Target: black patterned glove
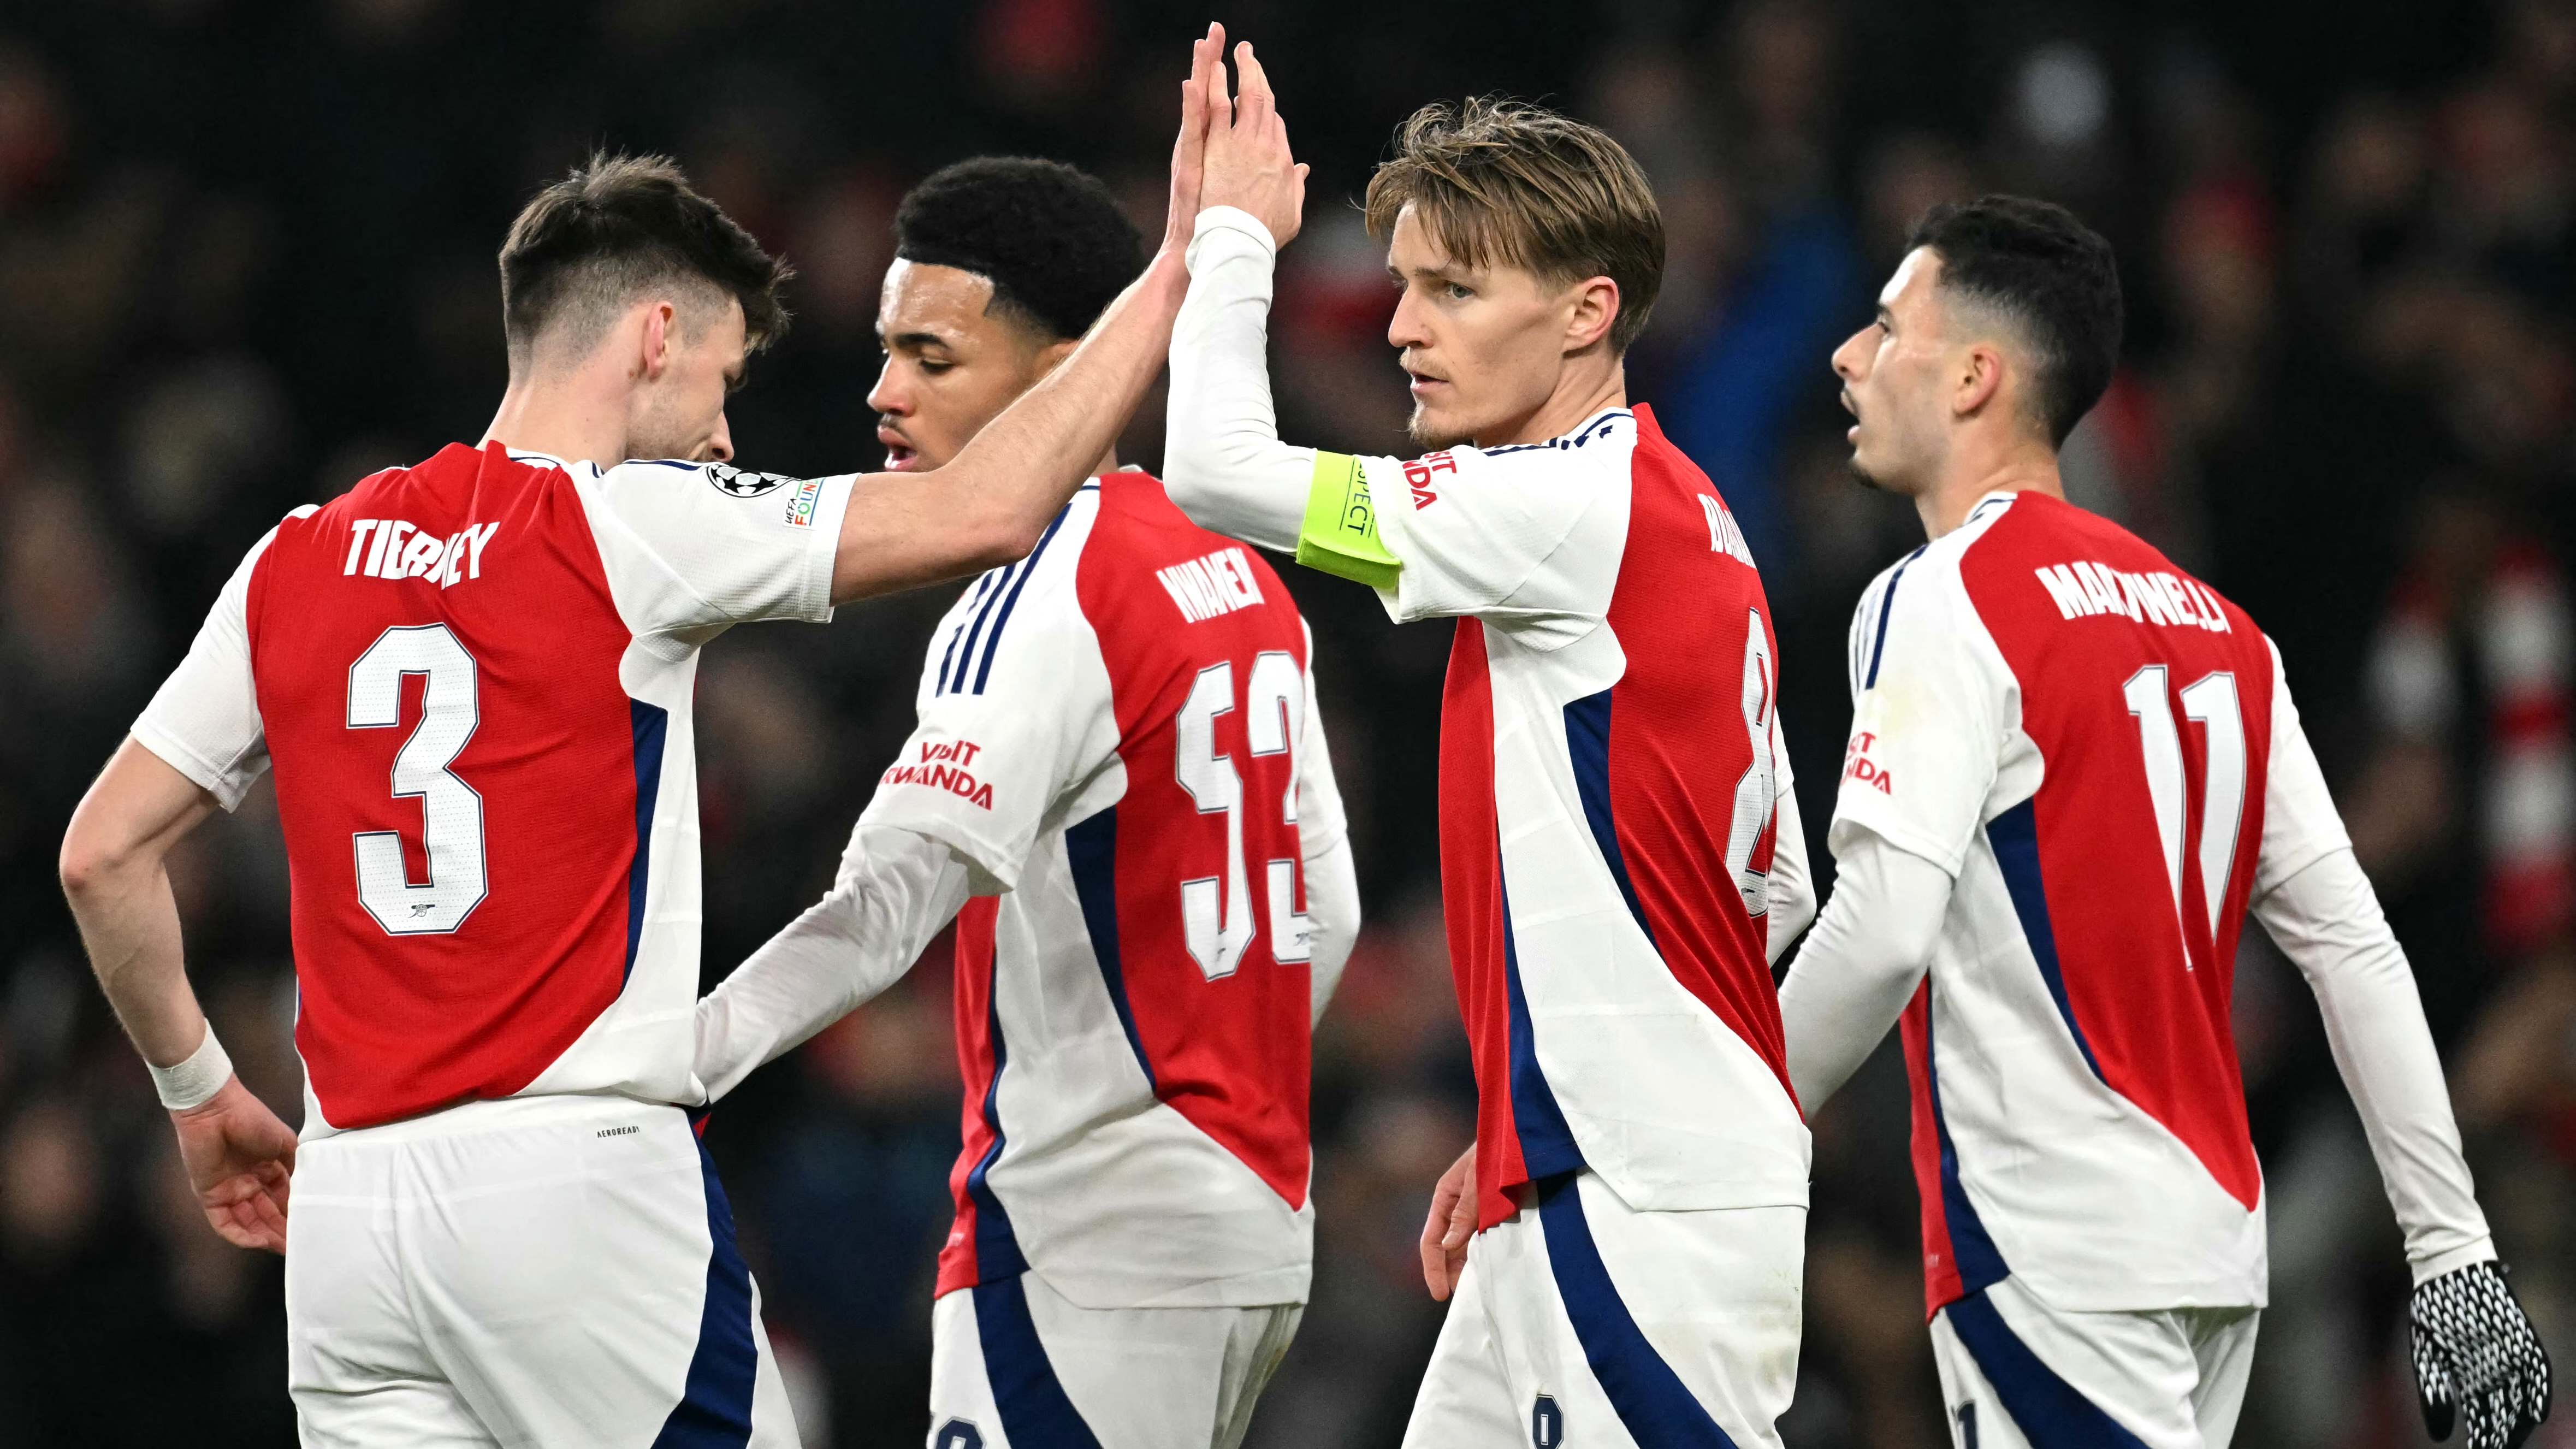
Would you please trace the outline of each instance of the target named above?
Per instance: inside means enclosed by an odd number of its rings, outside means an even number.
[[[2412,1298],[2413,1360],[2426,1428],[2434,1440],[2448,1440],[2456,1419],[2465,1425],[2464,1449],[2517,1449],[2548,1415],[2551,1393],[2549,1361],[2524,1312],[2506,1284],[2502,1263],[2489,1260],[2444,1274],[2416,1287]]]

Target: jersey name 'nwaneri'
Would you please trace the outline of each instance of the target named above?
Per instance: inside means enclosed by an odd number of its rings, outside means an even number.
[[[1962,526],[1890,569],[1865,593],[1850,635],[1855,719],[1832,832],[1838,852],[1860,828],[1950,870],[1957,884],[1927,978],[1901,1022],[1914,1093],[1914,1143],[1931,1311],[2010,1275],[2060,1309],[2106,1311],[2259,1305],[2265,1300],[2264,1198],[2230,1026],[2232,971],[2248,902],[2347,842],[2297,720],[2274,650],[2246,614],[2115,524],[2043,494],[1995,494],[1980,502]]]
[[[1305,1301],[1313,1252],[1308,1121],[1311,984],[1302,861],[1338,842],[1345,828],[1314,701],[1305,625],[1286,589],[1254,550],[1191,525],[1149,475],[1120,470],[1082,488],[1025,561],[988,573],[966,590],[933,637],[918,694],[919,726],[861,820],[940,839],[988,880],[959,917],[954,1004],[964,1086],[963,1149],[951,1175],[957,1217],[940,1259],[940,1294],[1029,1270],[1084,1307],[1245,1306]]]
[[[298,1006],[295,1040],[308,1072],[306,1135],[373,1126],[466,1101],[555,1093],[610,1093],[655,1102],[695,1102],[693,1010],[699,987],[700,860],[691,704],[700,647],[735,622],[825,618],[848,477],[800,480],[678,461],[629,462],[607,470],[492,446],[451,445],[420,465],[377,473],[325,506],[298,508],[252,550],[221,594],[187,657],[133,726],[137,740],[232,808],[271,762],[289,867]]]
[[[1443,703],[1440,785],[1443,902],[1454,974],[1479,1081],[1479,1218],[1487,1227],[1510,1216],[1515,1185],[1588,1167],[1640,1211],[1805,1204],[1809,1137],[1789,1084],[1765,937],[1779,795],[1791,784],[1778,726],[1776,649],[1761,581],[1735,521],[1711,481],[1665,438],[1644,406],[1607,409],[1548,443],[1363,460],[1385,545],[1403,569],[1381,598],[1396,621],[1459,615]]]

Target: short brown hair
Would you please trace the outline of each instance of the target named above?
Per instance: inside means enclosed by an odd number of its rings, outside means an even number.
[[[647,291],[676,284],[730,296],[742,305],[749,349],[757,351],[784,334],[789,319],[779,291],[793,269],[767,252],[712,201],[692,189],[678,164],[664,156],[629,156],[600,152],[539,192],[517,217],[499,254],[506,340],[515,360],[548,328],[569,324],[575,344],[586,349],[620,312]]]
[[[1598,128],[1543,108],[1496,98],[1471,98],[1459,108],[1439,101],[1421,108],[1397,129],[1394,156],[1379,167],[1367,187],[1364,208],[1368,231],[1381,240],[1390,235],[1399,212],[1409,203],[1442,250],[1469,267],[1496,262],[1521,266],[1556,284],[1607,275],[1619,288],[1620,304],[1609,335],[1615,351],[1623,353],[1644,328],[1660,287],[1666,239],[1658,203],[1641,168],[1620,144]]]

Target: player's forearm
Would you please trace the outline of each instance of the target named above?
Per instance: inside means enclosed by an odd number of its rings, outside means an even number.
[[[948,465],[925,474],[876,474],[857,480],[845,516],[832,593],[835,604],[967,575],[1023,558],[1112,445],[1161,370],[1187,278],[1179,258],[1162,254],[1114,301],[1070,357],[982,429]]]
[[[103,864],[77,872],[67,863],[64,875],[65,891],[95,975],[126,1031],[148,1063],[165,1068],[184,1061],[202,1041],[206,1027],[203,1013],[184,973],[179,916],[167,872],[157,855],[152,861]]]
[[[707,1102],[724,1096],[758,1067],[796,1047],[900,978],[967,897],[966,876],[946,846],[906,829],[863,824],[855,829],[833,889],[750,957],[697,1006],[695,1072]]]
[[[1780,1002],[1791,1082],[1803,1109],[1811,1115],[1858,1070],[1896,1022],[1921,982],[1948,906],[1953,881],[1941,867],[1864,832],[1839,858],[1835,889],[1781,987]]]
[[[1361,909],[1354,861],[1346,837],[1304,860],[1303,871],[1310,923],[1311,1020],[1318,1023],[1334,994],[1361,927]]]
[[[1314,473],[1314,452],[1279,441],[1267,362],[1267,323],[1272,297],[1275,249],[1260,222],[1230,207],[1202,212],[1189,253],[1190,286],[1173,333],[1164,482],[1174,502],[1202,527],[1278,551],[1294,551]]]
[[[2477,1203],[2440,1064],[2407,960],[2351,850],[2335,851],[2301,870],[2254,904],[2254,914],[2315,990],[2339,1071],[2356,1105],[2401,1229],[2417,1283],[2495,1255],[2487,1224]]]

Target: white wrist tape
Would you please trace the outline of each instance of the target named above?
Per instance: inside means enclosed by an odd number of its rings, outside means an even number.
[[[169,1068],[148,1065],[162,1105],[171,1111],[185,1111],[201,1106],[215,1096],[233,1074],[233,1065],[208,1023],[202,1043],[187,1059]]]

